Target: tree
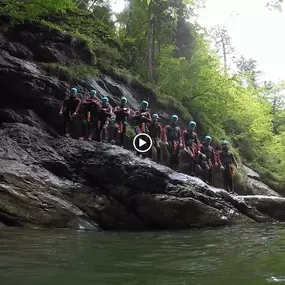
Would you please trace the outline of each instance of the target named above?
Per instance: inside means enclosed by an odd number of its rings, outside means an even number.
[[[271,81],[267,82],[265,80],[264,85],[264,90],[262,94],[265,99],[269,102],[272,107],[271,112],[273,116],[273,131],[275,135],[279,134],[283,131],[284,133],[285,129],[284,127],[285,121],[285,82],[283,81],[280,82],[275,84]]]
[[[257,61],[252,59],[252,58],[247,59],[243,56],[242,56],[237,60],[236,61],[236,65],[238,69],[238,74],[242,80],[244,84],[248,86],[252,86],[255,90],[258,86],[259,82],[258,83],[259,77],[262,73],[257,67]]]
[[[271,10],[275,10],[277,9],[280,13],[282,12],[282,8],[283,0],[271,0],[267,2],[266,7],[267,7]]]
[[[223,59],[224,67],[224,73],[226,74],[228,70],[229,67],[228,60],[235,50],[234,46],[233,48],[231,37],[230,37],[228,32],[224,26],[218,26],[220,25],[213,27],[210,31],[210,36],[214,43],[217,50],[218,55]]]

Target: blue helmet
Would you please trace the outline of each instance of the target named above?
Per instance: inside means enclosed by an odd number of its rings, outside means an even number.
[[[103,102],[109,102],[109,101],[108,97],[104,96],[102,99]]]
[[[97,93],[97,91],[95,90],[91,90],[91,94],[94,95],[98,94]]]
[[[127,98],[123,96],[122,98],[121,96],[121,102],[127,102]]]
[[[71,92],[75,94],[79,91],[75,88],[72,88],[71,91]]]
[[[176,115],[172,115],[171,118],[171,120],[176,121],[178,120],[178,116]]]
[[[144,100],[141,102],[141,105],[145,105],[148,106],[148,102]]]
[[[225,141],[221,141],[221,145],[223,146],[224,145],[229,145],[228,141],[224,140]]]
[[[204,141],[211,141],[213,139],[209,136],[205,136],[204,139]]]
[[[159,116],[157,114],[153,114],[152,117],[154,119],[159,119]]]
[[[192,121],[190,121],[188,125],[189,126],[196,126],[196,122]]]

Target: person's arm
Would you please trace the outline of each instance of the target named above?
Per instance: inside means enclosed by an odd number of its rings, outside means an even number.
[[[152,121],[152,120],[151,116],[149,112],[148,113],[147,111],[145,116],[148,123],[151,123]]]
[[[77,105],[75,109],[75,114],[77,114],[81,105],[81,100],[79,99],[77,99]]]
[[[106,115],[109,117],[111,117],[113,108],[110,106],[109,106],[106,111]]]
[[[182,137],[183,147],[186,148],[186,133],[188,132],[184,131],[182,133]]]
[[[197,145],[201,143],[199,142],[197,134],[195,132],[194,143]]]
[[[231,152],[231,158],[234,165],[238,168],[238,164],[233,154]]]
[[[182,134],[181,129],[180,127],[178,133],[179,139],[180,146],[181,144],[183,146]]]
[[[158,124],[158,137],[161,141],[163,139],[162,136],[162,128],[160,124]]]
[[[60,113],[61,113],[65,110],[66,106],[66,99],[64,99],[63,103],[61,105],[60,109]]]
[[[113,111],[116,116],[121,110],[121,108],[117,106],[113,109],[115,110]]]
[[[212,149],[212,153],[211,157],[212,163],[219,167],[221,167],[221,162],[219,157],[220,156],[216,154],[214,150],[215,149]]]
[[[169,125],[165,126],[164,131],[164,141],[167,142],[168,142],[168,126]]]
[[[141,115],[142,114],[138,111],[134,111],[132,115],[132,119],[136,119],[140,117]]]

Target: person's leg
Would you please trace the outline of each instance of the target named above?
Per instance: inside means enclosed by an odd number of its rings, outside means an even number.
[[[208,184],[211,186],[213,186],[213,174],[212,167],[209,167],[208,165]]]
[[[161,150],[159,142],[158,141],[156,149],[157,155],[157,163],[160,163],[161,157]]]
[[[67,110],[63,113],[64,125],[64,135],[66,136],[70,136],[70,125],[71,119],[69,113],[69,111]]]
[[[125,124],[123,124],[123,128],[120,134],[120,146],[124,147],[125,138],[127,130],[127,125]]]
[[[179,145],[177,142],[176,148],[174,152],[174,160],[175,170],[179,170],[179,164],[180,166],[179,159],[179,154],[180,150]]]
[[[103,142],[107,142],[108,140],[108,129],[109,123],[108,125],[108,120],[106,120],[103,122],[102,133],[102,140]]]
[[[81,118],[81,133],[79,139],[82,140],[86,139],[86,138],[88,135],[88,125],[89,123],[87,119],[87,115],[86,114],[86,118],[84,114]]]
[[[227,169],[224,169],[222,172],[223,181],[224,185],[224,189],[227,191],[229,191],[228,178],[228,174]]]
[[[119,131],[119,123],[117,122],[115,122],[113,126],[113,132],[111,142],[113,144],[115,144],[117,140],[117,136]]]
[[[98,142],[102,142],[102,135],[103,125],[104,127],[103,123],[104,123],[103,119],[99,119],[98,123],[97,134],[97,140]]]

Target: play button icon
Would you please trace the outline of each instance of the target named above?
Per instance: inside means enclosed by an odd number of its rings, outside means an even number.
[[[152,140],[150,136],[144,133],[142,133],[137,135],[136,135],[134,139],[133,140],[133,145],[136,151],[142,153],[148,152],[151,149],[152,145]]]

